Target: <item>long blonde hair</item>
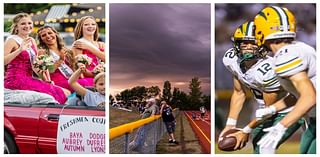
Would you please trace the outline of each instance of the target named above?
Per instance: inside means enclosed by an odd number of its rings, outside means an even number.
[[[83,29],[84,21],[88,19],[91,19],[95,21],[95,18],[91,16],[84,16],[84,18],[83,16],[77,24],[75,28],[74,34],[75,40],[77,40],[81,38],[82,36],[83,38]],[[94,41],[97,41],[99,36],[99,28],[97,22],[96,24],[96,30],[94,34]]]
[[[31,16],[29,14],[25,13],[19,13],[16,15],[15,16],[12,21],[13,21],[13,22],[10,28],[10,33],[13,35],[19,34],[18,33],[17,27],[18,23],[21,19],[26,17],[31,18]]]

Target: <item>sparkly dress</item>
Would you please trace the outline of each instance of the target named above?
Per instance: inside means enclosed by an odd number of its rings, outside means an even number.
[[[73,72],[68,63],[63,63],[63,65],[60,65],[60,67],[56,69],[53,73],[50,73],[51,80],[55,83],[54,84],[69,90],[72,92],[74,92],[74,91],[70,86],[68,82],[68,80]],[[78,83],[84,87],[93,87],[93,78],[79,78],[77,81]],[[56,53],[51,50],[50,49],[51,55],[55,60],[56,61],[60,59],[60,56],[56,54]],[[69,71],[67,72],[62,72],[64,71]],[[64,70],[64,69],[68,69],[69,70]]]
[[[38,79],[32,77],[33,72],[30,60],[30,55],[31,55],[30,51],[24,50],[10,62],[7,66],[4,81],[4,87],[8,89],[27,90],[35,91],[48,94],[54,97],[60,104],[64,104],[66,100],[66,97],[62,89],[57,86],[51,84]],[[16,35],[11,35],[13,36],[7,37],[13,39],[20,45],[23,39]],[[33,45],[32,44],[31,48],[35,54],[32,55],[36,56],[35,46]]]
[[[86,49],[83,49],[82,52],[82,54],[84,54],[91,58],[92,60],[91,64],[87,66],[87,69],[90,71],[92,71],[95,67],[96,66],[100,63],[100,59],[94,54],[90,51]],[[82,38],[78,40],[86,43],[92,46],[93,46],[102,52],[104,52],[104,49],[102,48],[98,48],[93,44],[87,40],[83,38]]]
[[[86,55],[92,59],[92,63],[91,64],[87,66],[87,69],[90,71],[92,71],[95,67],[96,66],[99,64],[99,60],[97,56],[88,50],[85,49],[81,52]],[[104,49],[100,48],[98,49],[102,52],[104,52]]]

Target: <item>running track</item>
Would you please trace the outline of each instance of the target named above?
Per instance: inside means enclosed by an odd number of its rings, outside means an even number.
[[[207,112],[205,118],[206,116],[205,121],[203,121],[197,117],[200,117],[200,112],[198,111],[184,111],[184,113],[186,116],[195,133],[198,138],[203,149],[205,153],[211,153],[211,129],[210,131],[211,125],[211,121],[210,112]],[[192,112],[195,112],[197,116],[196,120],[192,120],[191,115],[192,117]]]

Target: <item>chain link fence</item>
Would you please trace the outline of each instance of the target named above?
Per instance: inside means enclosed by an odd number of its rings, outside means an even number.
[[[155,154],[156,152],[156,146],[157,144],[160,140],[167,132],[164,124],[161,117],[160,117],[155,120],[137,127],[138,128],[130,128],[129,123],[128,124],[124,124],[122,127],[126,125],[129,126],[124,128],[128,130],[129,131],[119,136],[114,138],[110,138],[110,154]],[[179,110],[177,108],[173,113],[176,118],[179,114]],[[149,117],[152,118],[154,117]]]

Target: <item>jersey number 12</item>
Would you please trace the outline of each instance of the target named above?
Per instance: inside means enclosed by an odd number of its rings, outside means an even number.
[[[270,64],[268,63],[263,64],[260,68],[256,69],[264,75],[270,70],[272,69]]]

